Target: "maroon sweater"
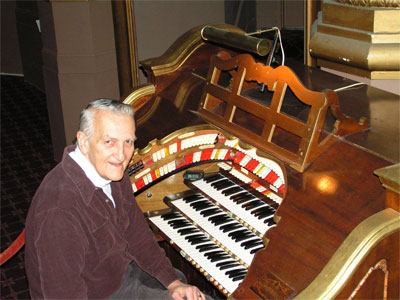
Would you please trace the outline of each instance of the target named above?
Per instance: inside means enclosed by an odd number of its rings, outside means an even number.
[[[165,287],[178,278],[170,262],[155,240],[133,196],[130,180],[126,173],[121,181],[111,183],[113,197],[116,203],[116,208],[103,192],[91,183],[82,170],[68,154],[74,147],[66,147],[62,161],[45,177],[35,195],[28,213],[26,224],[25,262],[31,296],[34,299],[107,298],[118,289],[122,282],[128,265],[133,260],[145,271],[160,281]]]

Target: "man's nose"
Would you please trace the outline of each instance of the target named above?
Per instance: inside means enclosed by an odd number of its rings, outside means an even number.
[[[116,157],[117,157],[120,162],[121,160],[121,162],[125,160],[125,156],[124,149],[123,145],[119,144],[117,148]]]

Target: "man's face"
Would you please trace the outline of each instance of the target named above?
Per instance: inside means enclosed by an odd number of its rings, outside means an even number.
[[[93,165],[101,177],[107,180],[118,181],[122,179],[125,170],[134,152],[135,128],[134,120],[131,116],[124,114],[118,114],[105,110],[97,110],[94,114],[94,121],[93,119],[94,131],[90,139],[81,131],[77,132],[77,137],[81,152]]]

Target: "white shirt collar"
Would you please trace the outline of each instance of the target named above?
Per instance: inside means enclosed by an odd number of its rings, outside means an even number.
[[[88,178],[96,187],[101,188],[112,201],[115,208],[115,203],[111,193],[111,180],[107,180],[100,176],[97,171],[93,165],[82,153],[77,145],[74,151],[71,151],[69,154],[72,159],[80,166]]]

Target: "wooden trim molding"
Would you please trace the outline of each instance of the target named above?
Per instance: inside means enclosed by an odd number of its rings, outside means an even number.
[[[400,213],[390,208],[384,210],[371,216],[359,224],[348,236],[341,245],[321,272],[310,285],[295,297],[295,299],[308,299],[321,300],[334,299],[344,286],[370,251],[381,241],[386,237],[400,230]]]

